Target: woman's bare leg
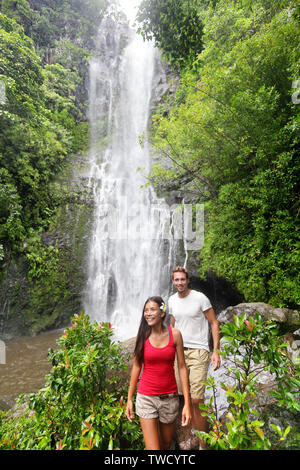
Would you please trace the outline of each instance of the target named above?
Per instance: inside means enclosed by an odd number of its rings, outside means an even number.
[[[160,440],[158,424],[158,419],[156,418],[150,418],[148,419],[144,418],[140,418],[140,422],[142,430],[145,443],[146,450],[160,450]]]
[[[165,450],[170,449],[171,444],[174,433],[175,425],[175,420],[173,423],[167,424],[160,422],[159,423],[159,428],[160,446],[160,450]]]

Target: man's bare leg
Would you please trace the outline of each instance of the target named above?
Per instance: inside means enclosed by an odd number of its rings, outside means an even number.
[[[207,419],[201,415],[202,411],[199,407],[199,403],[204,403],[204,400],[192,398],[191,400],[192,408],[191,406],[192,416],[192,424],[193,428],[199,431],[202,431],[207,432],[208,427],[207,426]],[[206,442],[200,439],[200,441],[201,447],[205,448],[206,446]]]

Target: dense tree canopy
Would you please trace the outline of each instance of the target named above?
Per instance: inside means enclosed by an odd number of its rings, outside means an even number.
[[[186,199],[205,202],[205,243],[199,254],[199,272],[203,277],[209,270],[232,281],[249,301],[266,301],[278,306],[295,306],[299,304],[299,135],[299,106],[293,97],[295,80],[300,76],[299,28],[296,2],[284,1],[220,1],[208,8],[204,20],[203,49],[191,67],[185,67],[181,73],[181,84],[171,106],[168,102],[161,106],[153,120],[153,139],[157,150],[165,159],[153,167],[151,178],[158,187],[183,190]]]
[[[145,39],[154,39],[156,45],[161,48],[165,56],[172,64],[180,67],[185,64],[191,64],[192,62],[202,50],[202,22],[197,8],[198,0],[185,1],[179,0],[143,0],[140,5],[137,17],[137,19],[140,24],[139,30]]]
[[[24,27],[24,31],[27,36],[31,37],[38,48],[47,47],[45,48],[53,47],[61,39],[67,36],[70,41],[81,42],[81,44],[92,44],[93,39],[106,4],[106,0],[55,0],[50,1],[46,0],[2,0],[2,5],[1,12],[13,18]]]
[[[12,250],[16,253],[22,252],[25,245],[30,253],[29,236],[46,228],[50,217],[59,202],[59,195],[55,191],[51,182],[64,166],[68,155],[84,149],[88,140],[86,109],[87,111],[85,80],[89,58],[93,52],[94,40],[99,22],[106,4],[106,0],[77,0],[48,2],[44,0],[2,0],[0,19],[0,46],[1,50],[0,65],[0,123],[1,127],[0,148],[0,260],[7,259]]]
[[[2,131],[0,141],[1,169],[1,229],[0,236],[4,245],[9,246],[22,239],[29,228],[37,228],[43,224],[44,212],[53,208],[49,186],[50,179],[61,167],[62,161],[68,152],[69,140],[67,130],[55,122],[54,116],[47,105],[47,97],[43,90],[44,74],[39,58],[35,53],[32,41],[25,35],[21,27],[14,21],[1,14],[0,21],[0,39],[2,52],[0,66],[1,79],[5,86],[5,102],[1,108],[0,118]]]

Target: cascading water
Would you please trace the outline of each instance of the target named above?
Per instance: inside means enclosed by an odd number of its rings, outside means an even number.
[[[103,20],[99,29],[98,46],[98,55],[90,61],[90,110],[91,132],[90,171],[90,187],[93,192],[94,208],[94,225],[90,244],[87,288],[85,294],[84,307],[92,320],[112,322],[117,338],[123,340],[136,335],[144,303],[147,297],[160,294],[166,301],[169,291],[170,274],[173,263],[174,244],[169,235],[169,212],[164,200],[158,198],[151,186],[141,187],[147,182],[142,173],[147,174],[150,169],[150,149],[148,143],[140,144],[140,136],[147,132],[155,73],[155,65],[159,59],[157,52],[151,43],[143,41],[140,36],[110,15]],[[130,39],[125,49],[121,51],[121,46],[125,39],[125,30],[127,38],[130,31]],[[133,9],[131,2],[126,0],[126,5],[132,18]],[[136,170],[143,167],[143,172]]]

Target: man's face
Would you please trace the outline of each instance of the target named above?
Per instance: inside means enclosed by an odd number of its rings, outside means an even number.
[[[175,272],[174,274],[173,272],[173,277],[172,281],[174,286],[179,294],[183,294],[188,290],[188,286],[189,280],[184,272]]]

